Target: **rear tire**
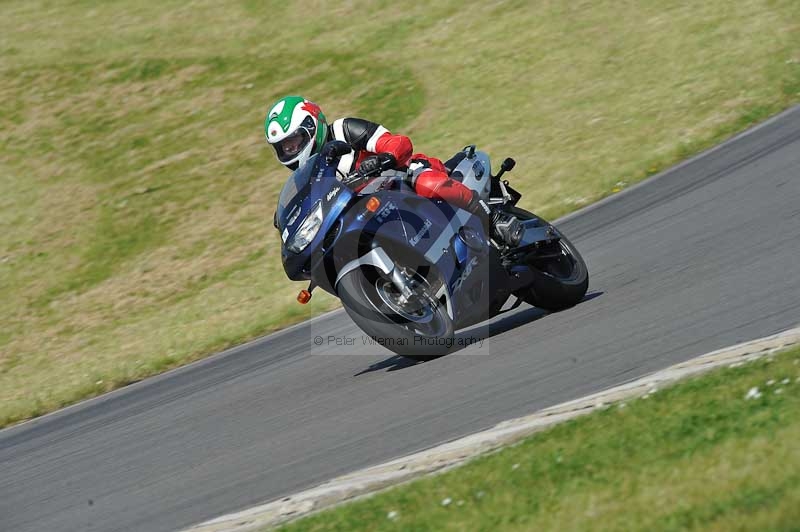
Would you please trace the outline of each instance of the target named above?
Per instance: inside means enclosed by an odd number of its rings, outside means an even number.
[[[426,297],[417,301],[407,313],[401,314],[397,307],[393,308],[387,300],[386,286],[392,288],[381,271],[370,268],[357,268],[344,276],[337,286],[337,292],[347,313],[356,324],[360,328],[380,345],[400,355],[417,360],[429,360],[447,354],[454,345],[454,331],[453,324],[442,303],[432,297]]]
[[[560,249],[562,255],[558,258],[537,259],[533,253],[528,263],[534,274],[534,280],[529,286],[516,294],[524,301],[534,306],[551,311],[558,311],[574,306],[582,300],[588,289],[589,277],[586,265],[580,254],[573,244],[559,231],[560,240],[554,250]],[[522,220],[539,219],[543,226],[549,223],[522,208],[513,207],[509,211]]]

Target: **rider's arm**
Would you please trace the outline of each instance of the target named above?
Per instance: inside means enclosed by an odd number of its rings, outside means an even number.
[[[335,138],[349,143],[355,152],[366,151],[372,153],[387,153],[392,155],[396,161],[399,168],[407,168],[413,149],[411,141],[407,136],[393,134],[380,124],[357,118],[344,118],[335,121],[332,125]]]

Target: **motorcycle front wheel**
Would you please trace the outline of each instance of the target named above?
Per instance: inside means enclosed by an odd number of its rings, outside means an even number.
[[[356,324],[378,344],[400,355],[417,360],[426,360],[442,356],[452,349],[454,336],[453,324],[443,303],[434,297],[432,283],[419,271],[406,272],[406,277],[413,289],[412,297],[405,297],[386,274],[372,267],[362,267],[349,272],[339,281],[337,292],[347,313]]]

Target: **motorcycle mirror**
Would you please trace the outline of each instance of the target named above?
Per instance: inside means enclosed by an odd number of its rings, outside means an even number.
[[[506,158],[501,164],[500,170],[494,178],[499,180],[505,172],[512,170],[516,164],[514,159],[510,158]]]

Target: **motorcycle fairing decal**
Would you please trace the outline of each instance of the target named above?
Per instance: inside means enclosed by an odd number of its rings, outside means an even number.
[[[441,288],[439,290],[435,296],[436,300],[441,300],[442,296],[445,300],[447,313],[450,318],[454,320],[454,313],[449,293],[448,293],[446,284],[442,284]]]
[[[375,218],[379,223],[383,223],[388,218],[392,211],[397,210],[397,206],[394,202],[390,201],[379,210],[375,217]]]
[[[422,228],[410,239],[409,238],[409,243],[412,247],[417,245],[422,238],[428,234],[428,231],[432,225],[431,219],[426,219],[423,224]]]
[[[354,269],[366,265],[371,265],[379,268],[387,275],[391,273],[395,265],[382,247],[378,247],[366,254],[349,262],[340,269],[334,284],[335,287],[345,275]]]
[[[464,282],[469,276],[472,272],[474,268],[478,263],[477,257],[473,257],[466,265],[462,273],[453,283],[451,287],[451,293],[454,293],[459,290],[462,286]]]
[[[434,264],[438,262],[445,250],[456,233],[469,219],[472,215],[470,212],[459,209],[455,216],[451,219],[447,226],[443,228],[441,233],[424,255],[425,259]]]

